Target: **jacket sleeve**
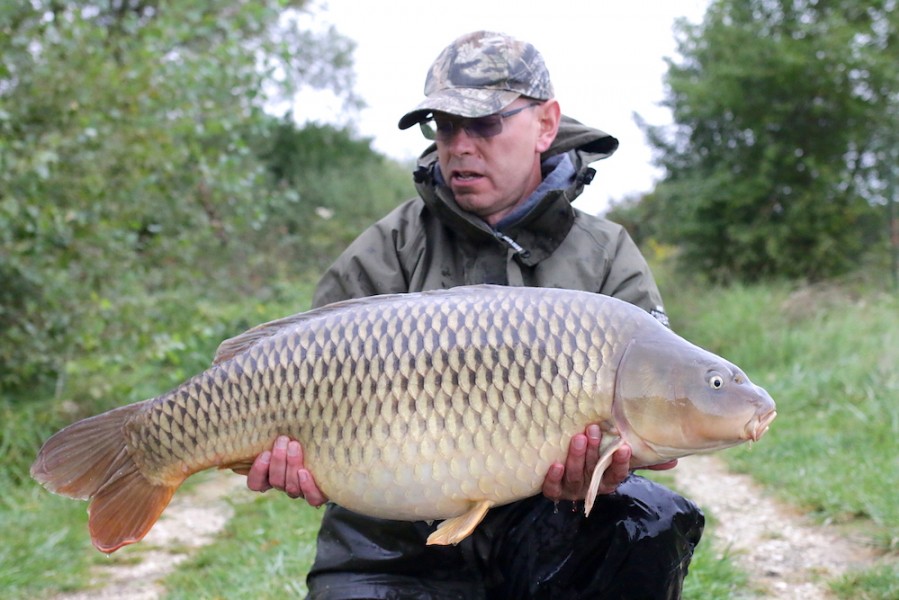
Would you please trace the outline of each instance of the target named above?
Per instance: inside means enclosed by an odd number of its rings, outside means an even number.
[[[414,212],[415,206],[407,202],[364,231],[347,248],[326,271],[318,283],[313,299],[313,308],[342,300],[409,291],[408,269],[404,264],[409,254],[414,254],[418,236],[410,224],[409,214]]]
[[[648,264],[637,246],[627,232],[621,228],[612,262],[609,271],[599,293],[615,297],[639,306],[650,313],[664,324],[669,325],[661,296]]]

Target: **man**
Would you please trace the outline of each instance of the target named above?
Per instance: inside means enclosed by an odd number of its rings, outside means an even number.
[[[609,156],[619,144],[612,136],[562,116],[543,59],[532,45],[492,32],[476,32],[457,39],[439,55],[426,78],[425,100],[399,120],[401,130],[419,124],[436,142],[423,153],[414,175],[419,198],[408,201],[360,235],[324,275],[314,297],[315,306],[350,298],[485,283],[579,289],[614,296],[642,307],[665,321],[661,298],[647,266],[633,242],[619,226],[573,209],[571,203],[595,174],[588,163]],[[703,527],[703,515],[692,503],[639,476],[629,476],[630,448],[621,448],[603,479],[601,493],[588,519],[577,502],[584,498],[601,439],[598,425],[572,438],[566,463],[551,466],[540,495],[492,510],[469,538],[452,547],[425,546],[425,540],[438,524],[386,521],[358,515],[333,504],[327,507],[318,539],[317,556],[308,578],[311,598],[676,598]],[[303,464],[300,444],[280,437],[272,451],[258,457],[248,477],[248,487],[261,492],[274,487],[319,506],[326,500]]]

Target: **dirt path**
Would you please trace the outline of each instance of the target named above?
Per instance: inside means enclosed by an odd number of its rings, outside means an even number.
[[[845,572],[871,563],[876,559],[870,550],[823,527],[814,525],[794,509],[775,500],[748,476],[730,473],[718,457],[707,455],[682,458],[674,473],[680,491],[711,512],[715,519],[713,544],[719,553],[727,552],[742,569],[749,573],[751,586],[767,598],[781,600],[811,600],[832,598],[825,582]]]
[[[139,544],[126,547],[109,556],[109,564],[98,565],[93,574],[94,588],[78,593],[55,596],[55,600],[154,600],[163,596],[163,588],[159,583],[196,549],[211,542],[232,516],[234,510],[224,498],[238,498],[252,494],[245,487],[245,479],[228,471],[210,473],[205,480],[188,491],[177,494],[158,522]]]
[[[719,458],[712,456],[684,458],[673,472],[679,489],[713,514],[716,520],[715,537],[703,541],[713,544],[719,553],[727,552],[750,576],[750,585],[762,597],[777,600],[813,600],[830,598],[824,581],[875,560],[870,551],[822,527],[813,525],[794,509],[775,501],[747,476],[730,473]],[[140,544],[122,549],[110,557],[108,565],[100,565],[95,572],[96,588],[81,593],[57,596],[55,600],[154,600],[162,596],[161,580],[200,546],[210,543],[231,517],[233,510],[224,498],[250,497],[242,478],[226,472],[214,474],[188,492],[177,495],[158,523]]]

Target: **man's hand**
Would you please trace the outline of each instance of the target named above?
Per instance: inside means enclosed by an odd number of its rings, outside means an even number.
[[[317,486],[310,472],[304,467],[303,452],[300,443],[285,436],[279,436],[271,451],[265,451],[256,458],[247,476],[247,487],[254,491],[263,492],[274,488],[285,492],[292,498],[304,498],[310,505],[318,507],[328,500]]]
[[[591,423],[583,433],[576,434],[571,440],[567,457],[564,465],[558,462],[553,464],[546,475],[542,489],[543,495],[554,501],[565,500],[583,500],[586,496],[594,469],[599,460],[602,435],[598,425]],[[626,444],[614,452],[610,464],[603,474],[598,493],[607,494],[614,492],[630,473],[631,448]],[[675,467],[678,461],[674,460],[663,464],[646,467],[653,470],[665,470]]]

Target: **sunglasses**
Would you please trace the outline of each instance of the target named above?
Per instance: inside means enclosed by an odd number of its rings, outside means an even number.
[[[488,138],[496,136],[503,131],[503,120],[511,117],[527,109],[539,106],[541,102],[534,102],[518,108],[503,112],[475,118],[450,117],[445,115],[433,116],[419,123],[422,132],[425,138],[445,142],[449,141],[458,130],[464,129],[469,136],[479,138]]]

